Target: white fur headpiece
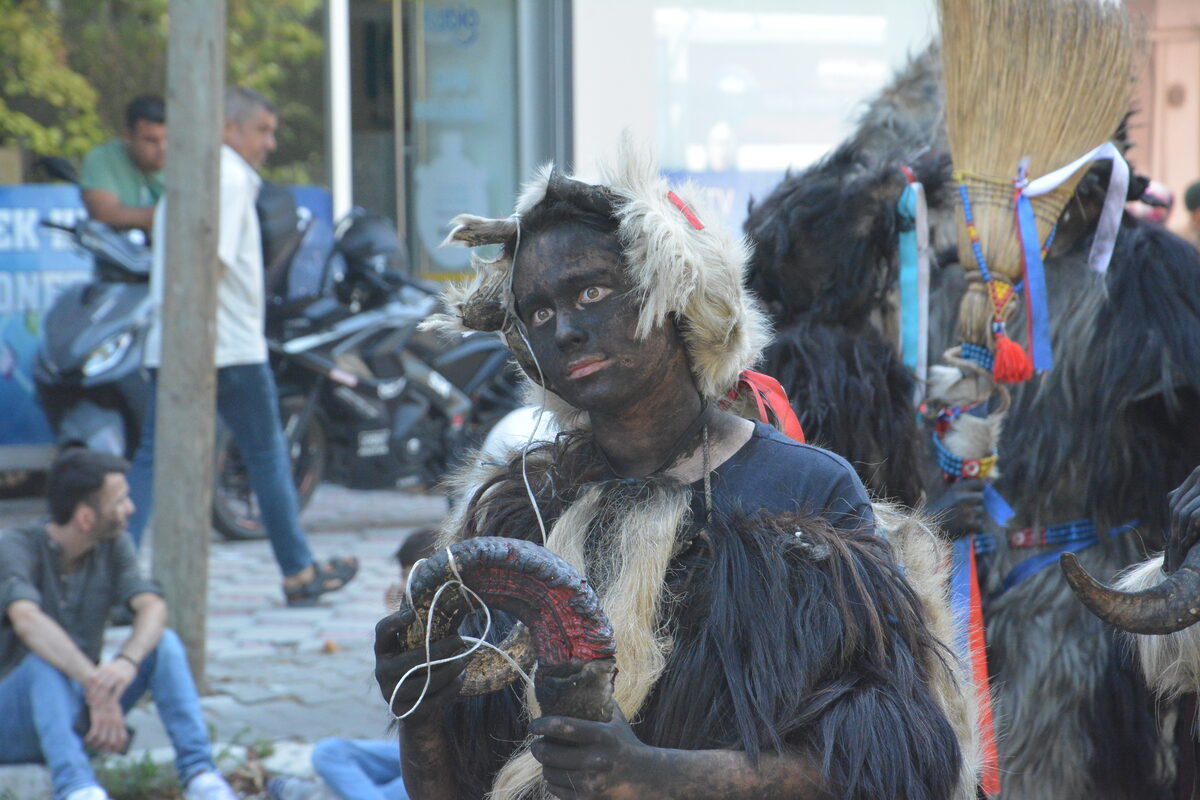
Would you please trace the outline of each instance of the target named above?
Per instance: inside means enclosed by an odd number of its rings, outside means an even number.
[[[635,147],[628,135],[621,138],[615,162],[600,164],[601,185],[590,187],[555,172],[552,164],[544,166],[522,190],[513,217],[497,220],[462,214],[452,221],[453,229],[444,243],[467,247],[506,243],[519,234],[519,221],[546,198],[549,186],[561,186],[583,197],[589,192],[601,200],[616,223],[629,278],[642,300],[637,335],[644,338],[661,325],[670,313],[677,317],[699,390],[710,401],[721,397],[736,384],[738,374],[755,363],[769,340],[769,324],[758,304],[743,285],[750,244],[730,232],[705,210],[698,189],[688,183],[672,191],[647,149]],[[438,317],[430,328],[500,330],[528,372],[525,349],[516,330],[516,318],[510,286],[511,256],[506,252],[493,262],[473,257],[474,279],[448,288],[444,296],[451,313]]]

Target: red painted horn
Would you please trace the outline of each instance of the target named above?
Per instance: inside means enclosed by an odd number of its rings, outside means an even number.
[[[408,628],[407,647],[423,647],[432,601],[440,586],[459,579],[493,609],[503,610],[519,619],[529,635],[525,644],[519,631],[502,644],[525,669],[536,659],[535,693],[544,714],[558,714],[602,721],[611,719],[610,706],[616,647],[613,631],[594,591],[571,565],[542,546],[527,541],[496,537],[482,537],[461,541],[419,563],[412,572],[409,589],[417,621]],[[479,694],[499,688],[517,676],[507,664],[499,681],[494,673],[501,660],[479,652],[469,661],[462,694]],[[432,635],[435,640],[454,632],[472,606],[463,593],[453,586],[443,591],[433,612]]]

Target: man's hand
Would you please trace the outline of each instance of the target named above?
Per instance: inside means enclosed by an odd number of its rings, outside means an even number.
[[[118,658],[96,668],[85,684],[85,698],[89,707],[100,706],[108,702],[118,702],[137,674],[137,668],[129,661],[123,658]]]
[[[128,735],[124,722],[123,713],[119,702],[115,701],[98,705],[88,704],[91,722],[89,730],[84,740],[87,745],[98,752],[121,753],[128,743]]]
[[[543,766],[543,774],[552,795],[563,800],[585,800],[596,799],[619,800],[657,797],[660,792],[657,784],[664,779],[669,780],[670,764],[668,759],[652,757],[656,750],[638,739],[614,702],[613,720],[605,723],[560,716],[541,717],[530,724],[529,733],[545,737],[532,743],[531,752]],[[665,756],[672,751],[657,751]]]
[[[1165,553],[1164,570],[1169,573],[1173,573],[1180,567],[1188,552],[1200,538],[1200,467],[1197,467],[1180,486],[1168,493],[1170,512],[1170,520]]]
[[[983,491],[984,483],[981,479],[976,478],[965,480],[952,484],[939,496],[931,500],[924,509],[929,514],[935,517],[942,528],[951,539],[957,539],[969,535],[982,532],[987,520]]]
[[[427,671],[420,669],[411,674],[391,701],[396,685],[413,668],[426,662],[426,648],[405,649],[407,629],[416,621],[415,611],[406,607],[380,621],[376,627],[375,653],[376,657],[375,675],[384,699],[392,702],[391,709],[394,715],[403,715],[413,707],[425,686]],[[458,699],[467,658],[432,667],[428,687],[418,709],[407,719],[426,720],[431,718],[434,712]],[[452,656],[464,651],[467,647],[456,634],[431,644],[429,658],[434,661]]]

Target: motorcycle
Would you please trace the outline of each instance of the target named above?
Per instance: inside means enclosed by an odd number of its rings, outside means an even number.
[[[418,330],[419,323],[440,308],[437,288],[403,274],[403,246],[389,220],[358,209],[340,223],[318,285],[330,287],[317,295],[289,301],[276,293],[268,305],[267,334],[271,362],[279,390],[281,417],[300,493],[325,480],[356,489],[407,488],[426,489],[436,484],[465,454],[480,443],[493,424],[519,404],[519,380],[505,344],[495,335],[471,334],[448,344],[437,334]],[[218,443],[218,473],[214,504],[214,524],[229,539],[259,538],[263,535],[249,479],[227,434]]]
[[[143,342],[154,316],[154,303],[149,293],[150,249],[98,222],[84,218],[71,227],[43,219],[41,226],[67,233],[76,245],[93,256],[93,280],[66,286],[48,310],[42,324],[44,334],[35,358],[33,374],[38,400],[51,425],[58,447],[81,445],[131,458],[136,449],[145,406],[146,382],[141,366]],[[53,176],[76,183],[73,165],[62,159],[43,159],[43,164]]]
[[[296,299],[287,298],[288,275],[312,226],[287,197],[278,213],[282,189],[266,185],[259,203],[266,257],[267,340],[300,508],[325,479],[354,488],[427,487],[436,483],[507,412],[518,405],[518,380],[504,344],[496,337],[477,333],[449,345],[433,334],[416,330],[419,322],[438,308],[437,289],[402,274],[403,246],[387,219],[358,210],[340,222],[322,265],[316,291]],[[34,370],[37,393],[60,447],[83,445],[132,458],[137,446],[149,386],[141,364],[144,339],[156,312],[149,292],[150,250],[96,221],[85,219],[70,228],[45,220],[41,225],[62,230],[94,258],[94,280],[67,287],[47,312]],[[228,539],[252,539],[265,537],[246,472],[228,431],[218,425],[212,517],[215,529]],[[60,159],[45,159],[42,164],[55,177],[74,182],[74,167]]]

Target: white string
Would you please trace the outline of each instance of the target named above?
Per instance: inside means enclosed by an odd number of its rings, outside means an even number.
[[[427,694],[432,675],[432,667],[467,658],[483,647],[498,653],[524,680],[528,686],[533,686],[533,680],[510,655],[500,648],[485,640],[492,627],[492,619],[490,610],[477,593],[463,582],[453,552],[447,547],[448,564],[455,579],[444,582],[436,591],[427,614],[425,642],[425,662],[409,669],[398,681],[389,699],[389,711],[397,721],[403,720],[417,710]],[[458,587],[465,599],[472,600],[485,614],[485,628],[480,638],[460,635],[461,639],[473,645],[465,651],[450,657],[434,660],[431,655],[432,629],[435,610],[443,592],[454,586]],[[411,707],[401,715],[396,715],[393,708],[399,690],[410,677],[421,669],[425,669],[425,682],[420,694]],[[409,608],[413,607],[411,595],[411,580],[419,565],[427,559],[421,559],[414,564],[406,580],[405,595]]]
[[[518,320],[517,330],[537,368],[539,377],[539,383],[542,389],[541,398],[534,424],[522,449],[521,458],[522,477],[526,491],[537,520],[542,540],[541,545],[546,546],[547,538],[546,527],[530,483],[527,471],[527,454],[532,445],[535,436],[541,428],[546,403],[545,392],[545,380],[539,363],[525,335],[522,323]]]
[[[541,426],[546,407],[545,382],[543,371],[524,330],[524,325],[519,315],[515,315],[515,327],[538,372],[539,384],[542,389],[541,399],[534,425],[530,431],[521,453],[521,467],[524,486],[537,520],[543,546],[545,546],[548,538],[544,521],[530,483],[527,471],[527,454]],[[508,297],[513,298],[512,284],[514,279],[516,260],[521,241],[521,217],[519,213],[513,213],[513,218],[516,224],[516,238],[513,254],[510,261]]]

